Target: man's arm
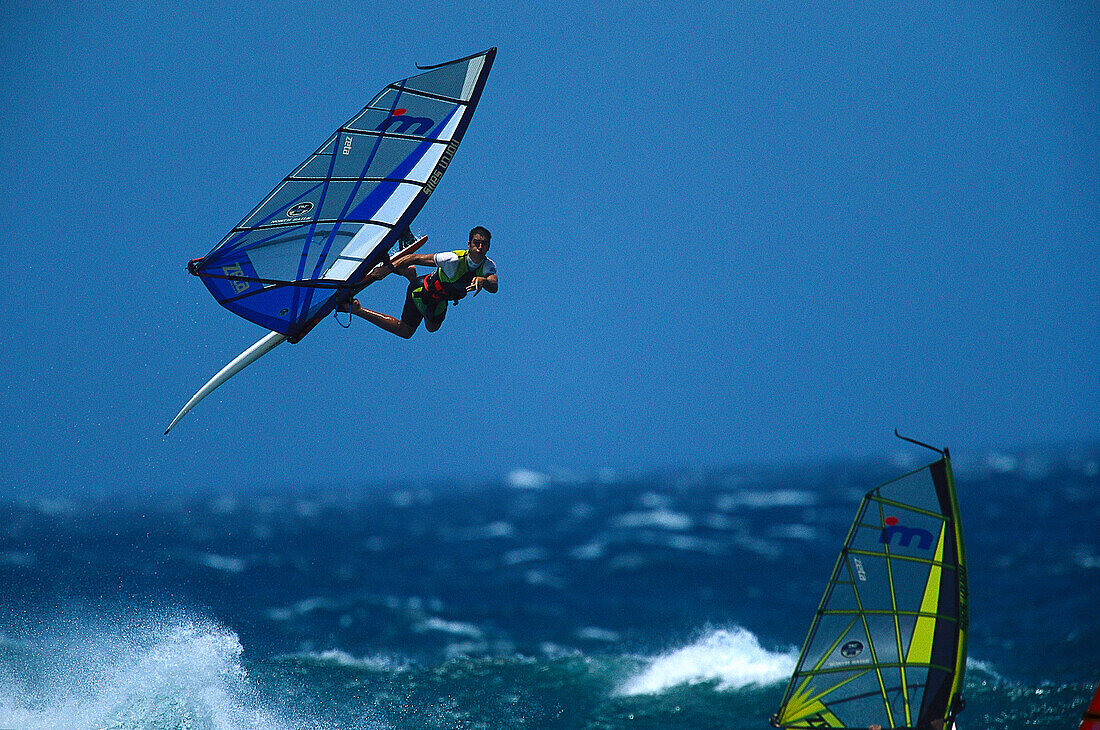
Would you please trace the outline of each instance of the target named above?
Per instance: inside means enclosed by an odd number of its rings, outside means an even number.
[[[476,297],[477,291],[485,290],[491,293],[496,293],[498,289],[497,275],[494,273],[487,277],[474,277],[466,291],[472,291]]]

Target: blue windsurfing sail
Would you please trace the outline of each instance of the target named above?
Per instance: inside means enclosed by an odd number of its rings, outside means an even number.
[[[388,85],[278,185],[273,191],[205,256],[190,263],[187,269],[201,278],[218,302],[238,315],[297,341],[334,308],[362,288],[364,277],[402,237],[435,188],[452,159],[475,110],[496,53],[496,48],[437,66],[421,67],[426,72]]]

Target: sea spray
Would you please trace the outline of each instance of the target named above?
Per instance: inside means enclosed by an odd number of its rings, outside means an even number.
[[[627,681],[617,692],[622,696],[657,693],[677,685],[715,682],[718,689],[738,689],[750,685],[764,685],[786,680],[792,672],[797,658],[797,651],[793,649],[785,653],[770,652],[761,646],[756,636],[744,628],[735,627],[728,630],[722,629],[712,630],[690,646],[672,650],[653,659],[641,673]]]
[[[307,722],[286,723],[258,698],[241,663],[242,647],[236,634],[204,619],[109,620],[102,618],[73,618],[66,632],[18,642],[21,670],[16,678],[4,677],[4,687],[0,687],[0,728],[16,727],[27,730],[62,728],[86,730],[141,728],[192,728],[196,730],[239,730],[308,727]]]

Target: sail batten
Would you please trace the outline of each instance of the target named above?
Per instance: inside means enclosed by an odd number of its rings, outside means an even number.
[[[964,671],[967,622],[965,561],[950,459],[945,452],[942,459],[869,491],[861,502],[815,616],[773,725],[784,728],[935,728],[949,728],[960,705],[958,696]]]
[[[238,315],[297,341],[340,302],[361,290],[367,272],[386,257],[430,196],[452,159],[477,106],[496,51],[491,50],[429,68],[412,77],[389,84],[286,177],[205,256],[189,264],[189,270],[200,277],[217,301]]]

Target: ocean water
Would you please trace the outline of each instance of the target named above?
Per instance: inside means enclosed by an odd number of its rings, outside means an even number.
[[[330,489],[218,492],[197,487],[193,494],[110,497],[0,500],[0,730],[138,728],[206,729],[543,728],[767,728],[860,498],[865,491],[924,462],[908,454],[876,460],[580,477],[516,471],[494,484],[333,485]],[[969,565],[971,631],[961,728],[1073,728],[1100,677],[1100,443],[954,457]]]

